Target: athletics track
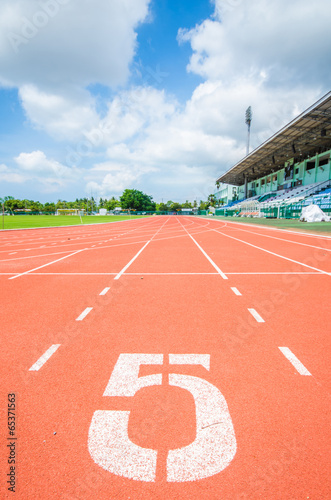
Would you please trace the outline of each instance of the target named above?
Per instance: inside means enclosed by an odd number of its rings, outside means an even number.
[[[163,216],[108,224],[5,232],[0,234],[1,326],[1,416],[1,498],[36,499],[170,499],[330,499],[330,305],[331,239],[327,237],[190,217]],[[7,491],[8,455],[7,394],[15,394],[16,493]]]

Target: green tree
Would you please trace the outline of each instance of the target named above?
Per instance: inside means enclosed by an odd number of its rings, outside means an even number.
[[[168,204],[166,204],[162,202],[158,205],[157,210],[163,212],[167,212],[169,209],[167,205]]]
[[[201,200],[200,201],[199,209],[201,210],[205,210],[209,207],[209,203],[205,201]]]
[[[106,200],[105,207],[108,210],[113,210],[117,207],[120,207],[121,205],[120,201],[118,200],[113,196],[110,200]]]
[[[56,211],[55,204],[51,202],[52,203],[46,202],[44,205],[44,211],[47,212],[54,212]]]
[[[21,209],[25,208],[24,204],[21,200],[17,199],[15,199],[12,197],[5,197],[5,209],[10,210],[12,211],[17,209]],[[11,199],[6,199],[6,198],[10,198]]]
[[[186,208],[190,209],[188,208],[193,208],[191,203],[187,200],[186,201],[183,205],[182,203],[182,208]]]
[[[156,205],[152,197],[140,191],[133,189],[126,189],[120,198],[121,206],[124,209],[132,209],[140,211],[156,211]]]
[[[182,207],[181,204],[177,203],[178,202],[173,202],[170,208],[173,211],[180,211]]]
[[[214,194],[210,194],[208,197],[209,206],[210,206],[214,207],[216,203],[216,199]]]

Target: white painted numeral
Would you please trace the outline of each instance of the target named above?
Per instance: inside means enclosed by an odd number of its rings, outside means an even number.
[[[215,475],[227,467],[233,459],[236,452],[236,440],[230,414],[224,397],[216,387],[203,379],[196,377],[184,375],[169,374],[169,384],[188,390],[194,397],[196,408],[196,438],[194,442],[185,447],[169,451],[167,459],[167,481],[174,482],[193,481]]]
[[[201,378],[185,375],[169,374],[169,384],[185,389],[191,393],[195,401],[197,429],[195,441],[185,447],[169,451],[167,459],[167,481],[172,482],[193,481],[215,475],[228,466],[236,453],[236,440],[230,414],[224,397],[215,386]],[[154,482],[156,475],[157,451],[141,447],[133,443],[128,436],[129,411],[96,411],[93,416],[89,431],[88,446],[90,454],[96,464],[116,475],[142,481]],[[115,366],[103,396],[134,396],[140,388],[162,384],[162,374],[138,377],[141,364],[154,365],[163,365],[163,354],[121,354]],[[170,365],[201,365],[208,370],[210,366],[210,355],[192,354],[169,354]]]
[[[161,374],[139,377],[140,364],[153,365],[163,365],[163,354],[121,354],[118,359],[103,396],[134,396],[139,389],[149,386],[162,384],[162,376]]]
[[[96,411],[93,416],[89,431],[88,446],[90,454],[95,462],[103,468],[117,475],[137,480],[151,482],[155,481],[157,455],[157,451],[136,446],[129,438],[128,433],[129,411]],[[162,374],[139,377],[140,364],[163,364],[163,354],[121,354],[115,366],[103,396],[134,396],[139,389],[149,386],[162,384]]]

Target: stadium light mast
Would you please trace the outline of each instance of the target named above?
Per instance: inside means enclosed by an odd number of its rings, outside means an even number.
[[[246,123],[248,128],[247,147],[246,155],[250,154],[249,153],[250,139],[250,132],[252,117],[252,111],[251,106],[249,106],[246,111],[245,116],[245,123]]]

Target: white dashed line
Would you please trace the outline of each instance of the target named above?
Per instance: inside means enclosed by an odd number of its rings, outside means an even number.
[[[256,310],[252,308],[248,308],[248,310],[256,320],[257,322],[261,323],[265,322],[262,317],[258,314]]]
[[[81,321],[90,313],[93,308],[94,307],[87,307],[80,315],[80,316],[76,318],[76,321]]]
[[[9,255],[13,255],[18,253],[16,252],[11,252],[13,253],[9,253]]]
[[[242,295],[236,287],[231,287],[231,290],[236,294],[234,295],[240,296]]]
[[[311,376],[311,374],[299,360],[292,352],[288,347],[279,347],[280,350],[283,354],[299,373],[301,375],[307,376]]]
[[[105,295],[106,295],[106,294],[110,289],[110,287],[106,287],[99,295],[102,295],[100,296]]]
[[[52,345],[38,360],[29,370],[30,371],[38,371],[56,351],[60,346],[60,344],[55,344],[57,345]]]

